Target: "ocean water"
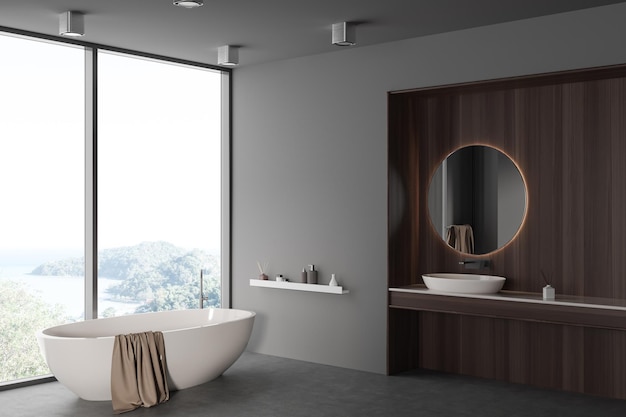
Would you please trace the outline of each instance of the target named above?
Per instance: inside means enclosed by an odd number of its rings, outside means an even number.
[[[59,305],[63,306],[66,314],[74,320],[82,320],[84,316],[84,277],[51,276],[29,275],[36,266],[0,266],[0,280],[5,280],[23,283],[29,293],[39,297],[50,306]],[[132,314],[141,303],[128,303],[112,300],[106,292],[108,288],[119,283],[121,281],[105,278],[98,278],[99,297],[98,304],[100,313],[110,307],[116,309],[116,315]]]

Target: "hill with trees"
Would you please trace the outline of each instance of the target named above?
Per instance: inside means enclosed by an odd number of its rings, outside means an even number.
[[[219,306],[221,302],[220,266],[218,258],[204,251],[183,249],[166,242],[145,242],[138,245],[101,250],[98,254],[98,277],[118,280],[121,282],[107,290],[115,300],[142,303],[135,312],[143,312],[193,308],[198,307],[200,270],[204,270],[204,281],[205,295],[209,297],[206,306]],[[30,273],[35,275],[54,276],[84,276],[84,257],[78,257],[49,262],[38,266]],[[114,315],[113,311],[99,316]]]

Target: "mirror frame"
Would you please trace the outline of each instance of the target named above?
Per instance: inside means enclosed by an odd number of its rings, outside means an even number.
[[[428,214],[428,218],[432,233],[437,236],[440,242],[447,248],[457,254],[467,257],[479,258],[484,257],[488,257],[503,250],[516,240],[525,226],[527,220],[529,207],[529,194],[528,184],[523,171],[518,163],[511,155],[500,148],[489,144],[481,143],[468,143],[457,147],[453,150],[445,155],[432,169],[428,181],[428,188],[426,192],[427,199],[426,203],[426,207]],[[462,252],[449,245],[444,238],[439,232],[433,222],[430,207],[429,195],[431,186],[436,173],[442,165],[448,158],[459,150],[471,147],[477,147],[477,146],[489,148],[497,151],[508,158],[509,160],[517,170],[521,178],[525,193],[525,207],[518,227],[516,231],[506,243],[489,252],[479,254]]]

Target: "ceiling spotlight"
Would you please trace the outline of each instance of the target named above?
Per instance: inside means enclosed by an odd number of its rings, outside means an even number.
[[[352,46],[356,44],[355,29],[355,24],[347,22],[343,22],[339,23],[332,24],[332,44],[340,46]]]
[[[225,45],[218,48],[218,65],[235,66],[239,64],[239,60],[238,47],[230,45]]]
[[[73,11],[68,11],[59,15],[59,34],[65,36],[75,37],[79,37],[84,35],[84,15],[81,13]]]
[[[173,0],[173,5],[174,5],[186,8],[194,8],[199,7],[203,5],[203,1],[201,0]]]

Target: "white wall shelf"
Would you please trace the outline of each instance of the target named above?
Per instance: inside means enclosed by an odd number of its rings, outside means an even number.
[[[270,280],[250,279],[250,286],[290,290],[314,292],[334,294],[340,294],[340,295],[349,293],[349,291],[342,288],[342,286],[332,286],[320,284],[312,284],[289,282],[282,282]]]

